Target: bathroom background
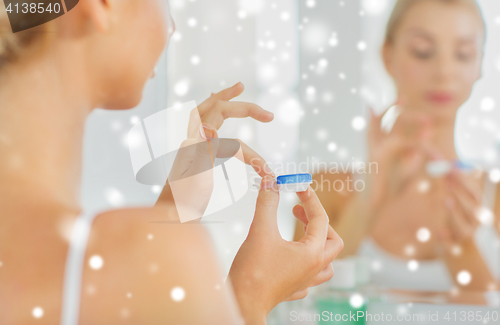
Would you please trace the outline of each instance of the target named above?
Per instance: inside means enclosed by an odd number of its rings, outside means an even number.
[[[237,100],[254,102],[275,113],[275,122],[263,125],[249,119],[226,121],[219,133],[220,137],[241,139],[274,165],[290,162],[348,162],[362,161],[366,158],[364,138],[369,105],[381,113],[395,99],[393,85],[384,70],[379,55],[386,22],[394,4],[392,0],[169,0],[177,29],[168,51],[159,62],[157,75],[147,86],[142,103],[133,110],[121,112],[96,110],[88,121],[85,141],[84,174],[81,197],[85,208],[93,211],[119,207],[153,205],[162,187],[141,185],[135,180],[128,151],[127,134],[133,125],[148,116],[175,104],[194,100],[199,104],[213,92],[217,92],[240,81],[245,84],[245,93]],[[478,82],[470,99],[461,110],[456,129],[456,142],[463,159],[481,162],[496,182],[500,180],[499,146],[500,134],[500,99],[497,90],[500,80],[500,0],[480,0],[488,30],[482,81]],[[250,190],[241,200],[229,207],[203,219],[213,235],[226,273],[239,247],[245,238],[254,213],[256,193]],[[280,232],[285,239],[292,239],[295,220],[290,210],[296,202],[295,195],[282,195],[279,213]]]

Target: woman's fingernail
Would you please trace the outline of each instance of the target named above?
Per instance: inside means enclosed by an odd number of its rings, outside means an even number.
[[[203,125],[200,125],[199,132],[201,138],[205,140],[207,140],[207,139],[204,129]]]
[[[275,183],[276,183],[275,179],[270,176],[265,176],[262,180],[261,185],[261,189],[263,190],[274,189],[275,187]]]
[[[216,130],[213,128],[202,124],[200,132],[205,140],[209,140],[215,138],[216,136]]]

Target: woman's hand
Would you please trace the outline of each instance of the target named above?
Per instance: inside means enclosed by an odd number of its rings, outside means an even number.
[[[199,115],[203,124],[208,124],[218,130],[227,118],[243,118],[250,117],[258,121],[267,123],[273,120],[274,116],[272,112],[267,111],[255,104],[251,103],[229,101],[243,93],[244,87],[242,83],[237,83],[237,84],[218,93],[214,94],[198,106],[197,112],[191,112]],[[198,125],[196,119],[191,119],[190,122],[189,132],[197,132]]]
[[[449,273],[451,274],[456,286],[463,292],[482,292],[489,291],[498,286],[498,282],[495,278],[474,239],[475,232],[481,222],[489,223],[494,222],[494,218],[493,214],[480,218],[481,196],[481,186],[479,180],[482,178],[455,170],[446,176],[446,190],[448,197],[444,199],[447,211],[442,227],[438,233],[438,239],[444,251],[442,256],[447,265]],[[458,274],[466,269],[471,277],[470,282],[464,283],[459,280]]]
[[[446,249],[451,250],[455,247],[471,239],[480,223],[478,218],[478,214],[481,204],[481,189],[477,180],[472,178],[471,175],[466,175],[457,170],[453,170],[449,175],[447,175],[445,180],[447,187],[448,197],[445,198],[445,203],[448,213],[446,220],[445,226],[441,229],[440,234],[441,239]]]
[[[166,185],[161,193],[157,203],[175,203],[178,209],[181,220],[192,220],[201,218],[209,202],[213,188],[213,166],[215,158],[219,158],[229,152],[245,163],[251,165],[261,177],[273,174],[262,157],[240,140],[219,140],[217,131],[222,125],[225,119],[233,117],[238,118],[251,117],[262,122],[270,122],[273,118],[273,114],[254,104],[228,101],[244,92],[243,84],[239,83],[234,86],[224,90],[217,94],[214,94],[191,112],[188,128],[188,137],[182,144],[176,157]],[[241,149],[235,151],[233,147]]]
[[[377,163],[377,173],[368,175],[367,198],[369,203],[368,207],[372,211],[379,211],[383,205],[394,200],[398,196],[415,180],[415,176],[432,153],[429,142],[432,135],[431,120],[424,114],[410,111],[399,106],[400,112],[392,130],[388,133],[380,128],[383,115],[377,116],[370,109],[371,117],[368,132],[368,141],[369,163]]]
[[[279,199],[279,195],[275,179],[268,176],[262,180],[254,218],[247,237],[237,254],[229,272],[229,276],[243,315],[249,324],[264,324],[267,314],[281,301],[303,298],[307,293],[307,288],[324,282],[330,279],[334,273],[330,264],[343,248],[343,242],[329,224],[329,220],[314,191],[310,188],[304,192],[298,193],[298,197],[303,202],[303,207],[294,207],[294,215],[307,225],[305,236],[300,241],[292,242],[284,240],[279,233],[277,221],[277,211]]]
[[[260,122],[266,123],[271,122],[274,118],[274,114],[253,103],[239,102],[229,101],[242,94],[244,87],[242,83],[237,84],[218,93],[213,95],[198,106],[198,108],[192,111],[188,131],[188,137],[192,134],[196,137],[200,128],[200,124],[197,117],[198,113],[201,120],[201,129],[207,131],[211,134],[212,138],[217,137],[217,132],[227,118],[245,118],[250,117]],[[240,143],[242,149],[244,162],[252,166],[257,173],[262,177],[268,175],[273,176],[272,172],[263,158],[239,139],[235,139]]]
[[[329,280],[333,275],[333,268],[331,264],[328,264],[322,269],[320,273],[307,284],[305,285],[304,289],[298,291],[292,295],[288,297],[285,301],[290,301],[304,298],[307,296],[309,287],[317,286]],[[296,218],[303,224],[304,233],[306,233],[309,225],[309,220],[305,209],[303,205],[297,204],[293,209],[293,213]],[[330,224],[327,231],[329,232],[328,237],[331,238],[338,237],[341,242],[341,247],[343,247],[343,240],[338,236]],[[317,197],[313,190],[310,191],[315,195],[309,197],[309,199]]]

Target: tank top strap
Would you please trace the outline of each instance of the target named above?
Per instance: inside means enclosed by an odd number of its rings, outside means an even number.
[[[69,248],[68,250],[65,268],[61,320],[60,325],[77,325],[79,321],[80,300],[82,283],[82,279],[84,260],[88,239],[93,221],[96,215],[92,213],[87,213],[79,216],[74,223],[71,235]]]

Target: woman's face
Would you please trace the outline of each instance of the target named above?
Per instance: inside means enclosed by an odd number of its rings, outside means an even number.
[[[174,24],[169,11],[168,0],[108,0],[116,7],[112,10],[109,26],[104,34],[97,43],[98,48],[92,54],[92,64],[96,72],[94,79],[100,107],[110,109],[125,109],[137,106],[142,98],[142,94],[145,84],[151,77],[161,55],[175,29]]]
[[[422,110],[438,118],[454,118],[459,107],[469,98],[473,85],[481,77],[482,50],[484,39],[484,31],[479,17],[469,8],[463,5],[442,3],[435,1],[423,1],[414,5],[403,17],[393,37],[393,42],[384,46],[384,59],[387,68],[394,80],[400,97],[409,108]]]

